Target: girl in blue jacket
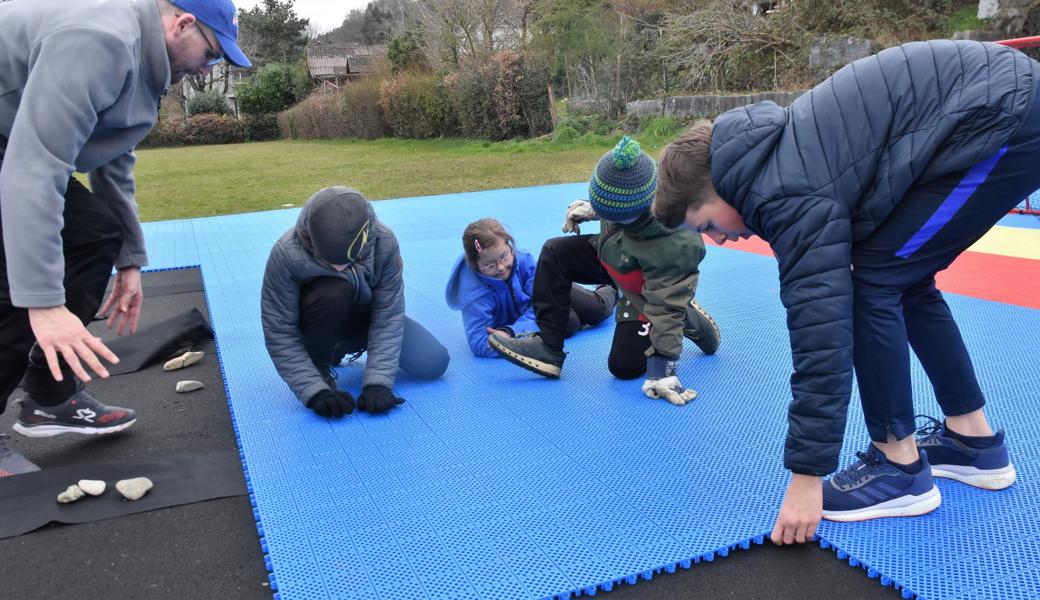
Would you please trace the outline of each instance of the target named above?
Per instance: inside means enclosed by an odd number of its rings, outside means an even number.
[[[500,222],[491,218],[484,218],[469,224],[462,235],[464,254],[456,261],[446,288],[446,300],[449,308],[462,311],[464,326],[470,348],[475,356],[491,358],[499,355],[488,346],[488,334],[494,332],[514,336],[538,331],[531,302],[534,282],[536,259],[528,252],[516,249],[514,239]],[[595,292],[574,283],[571,294],[572,304],[566,335],[570,337],[583,326],[597,326],[613,313],[617,300],[616,290],[610,286],[599,286]]]

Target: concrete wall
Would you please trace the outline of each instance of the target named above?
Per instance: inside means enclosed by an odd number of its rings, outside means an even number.
[[[626,104],[626,113],[641,118],[651,116],[670,116],[679,119],[699,117],[712,117],[725,111],[766,100],[770,100],[782,106],[787,106],[804,92],[796,91],[794,92],[766,92],[742,95],[720,95],[676,96],[663,99],[633,101]]]

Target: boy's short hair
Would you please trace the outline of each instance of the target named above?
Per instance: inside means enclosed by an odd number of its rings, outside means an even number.
[[[663,150],[660,159],[657,192],[652,208],[654,216],[667,227],[675,227],[684,222],[688,208],[698,208],[704,201],[703,192],[712,187],[710,152],[712,136],[713,122],[708,120],[698,120]]]

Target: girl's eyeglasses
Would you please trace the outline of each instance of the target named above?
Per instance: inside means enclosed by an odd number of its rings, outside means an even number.
[[[508,263],[512,256],[511,250],[507,250],[505,254],[493,261],[489,262],[478,262],[478,270],[485,275],[493,275],[498,271],[500,267],[504,267]]]

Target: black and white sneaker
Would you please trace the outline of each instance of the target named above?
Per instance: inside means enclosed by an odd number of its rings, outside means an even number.
[[[535,373],[552,378],[560,378],[566,353],[549,348],[540,337],[534,334],[525,334],[515,337],[510,337],[492,333],[489,337],[489,344],[495,351],[510,362]]]
[[[10,437],[6,434],[0,434],[0,478],[32,472],[41,470],[39,467],[14,450],[10,445]]]
[[[56,406],[40,406],[28,395],[16,401],[20,406],[20,411],[13,429],[23,435],[36,438],[50,437],[68,433],[74,433],[86,435],[105,435],[115,433],[126,429],[136,422],[136,413],[132,409],[104,405],[81,386],[72,396],[64,402]]]

